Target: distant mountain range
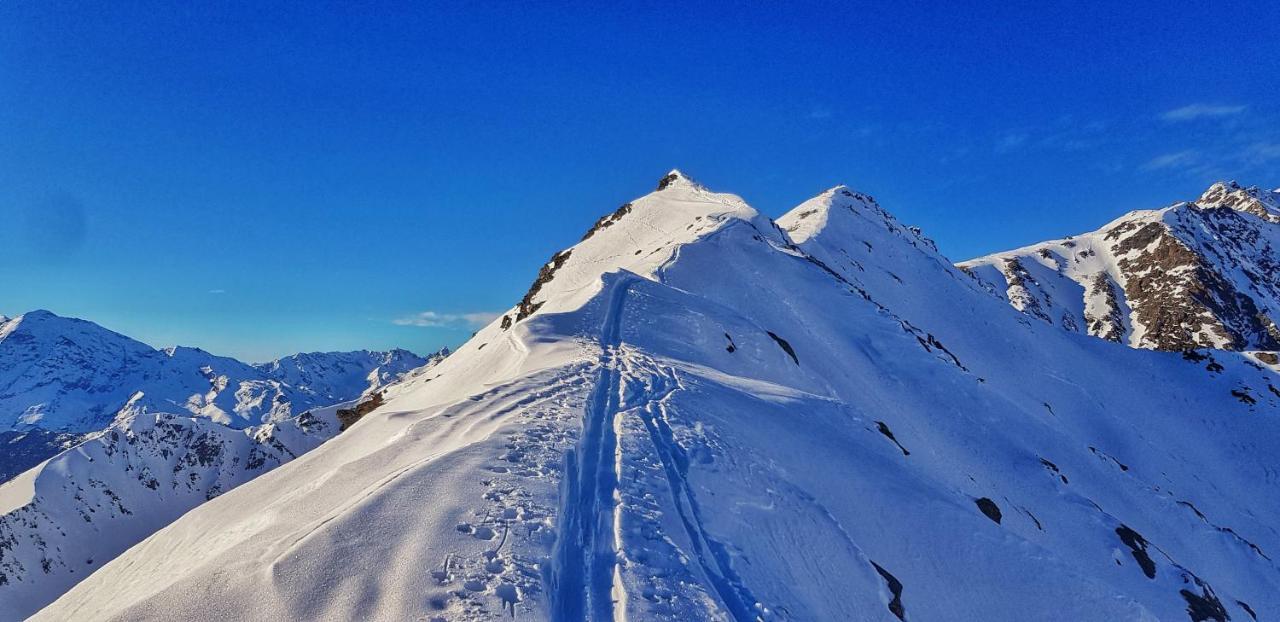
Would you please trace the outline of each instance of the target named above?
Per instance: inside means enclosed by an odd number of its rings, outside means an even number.
[[[253,365],[193,348],[179,347],[157,349],[88,321],[63,317],[41,310],[0,321],[0,446],[11,450],[0,454],[0,483],[119,419],[145,413],[168,413],[201,418],[236,429],[285,420],[310,409],[355,399],[430,361],[405,350],[297,354],[268,363]]]

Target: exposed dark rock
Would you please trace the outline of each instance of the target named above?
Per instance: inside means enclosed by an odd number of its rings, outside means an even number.
[[[1102,451],[1093,446],[1089,446],[1089,450],[1096,456],[1105,460],[1109,460],[1118,466],[1121,470],[1126,472],[1129,470],[1129,466],[1121,462],[1113,456]]]
[[[988,518],[997,524],[1001,524],[1002,514],[997,504],[989,498],[984,497],[975,499],[975,503],[980,511]]]
[[[1269,365],[1275,365],[1280,364],[1280,356],[1273,352],[1257,352],[1255,355],[1257,359]]]
[[[798,357],[790,344],[784,339],[770,331],[766,331],[769,336],[788,354],[796,365],[799,365]]]
[[[1258,620],[1257,616],[1255,612],[1250,605],[1245,602],[1241,600],[1236,600],[1237,605],[1238,605],[1254,620]]]
[[[1041,464],[1050,470],[1060,478],[1063,484],[1067,484],[1069,483],[1067,478],[1054,463],[1044,458],[1040,458]]]
[[[374,394],[369,398],[359,403],[352,409],[340,409],[336,411],[336,415],[340,423],[340,430],[344,431],[363,417],[383,404],[383,394],[380,392]]]
[[[1085,328],[1092,335],[1115,341],[1125,340],[1125,323],[1143,327],[1132,345],[1163,350],[1179,350],[1199,347],[1235,350],[1280,350],[1280,327],[1276,323],[1280,294],[1280,249],[1271,246],[1280,218],[1276,205],[1280,194],[1216,184],[1196,202],[1176,204],[1163,211],[1132,214],[1098,233],[1105,248],[1086,248],[1075,251],[1076,263],[1102,250],[1116,259],[1116,271],[1065,274],[1057,248],[1074,246],[1068,242],[1049,243],[1026,250],[1023,256],[995,255],[977,262],[999,270],[1004,275],[1010,305],[1047,322],[1061,315],[1061,325],[1070,330],[1076,322],[1076,312],[1058,314],[1046,290],[1031,276],[1032,258],[1038,263],[1052,262],[1059,268],[1058,277],[1074,280],[1085,289]]]
[[[893,442],[900,450],[904,456],[909,456],[910,452],[897,440],[894,434],[884,422],[880,421],[875,421],[879,432]]]
[[[673,171],[660,179],[656,189],[658,191],[664,190],[680,178],[680,175]]]
[[[1280,345],[1269,331],[1270,321],[1259,310],[1251,296],[1237,290],[1216,269],[1214,262],[1190,248],[1163,222],[1151,222],[1141,227],[1138,232],[1120,242],[1114,250],[1117,255],[1140,251],[1119,261],[1118,265],[1127,278],[1126,295],[1136,319],[1147,327],[1146,344],[1158,349],[1173,350],[1215,346],[1215,340],[1224,341],[1226,349],[1238,350],[1251,345],[1267,349]],[[1241,228],[1233,221],[1243,217],[1231,210],[1193,210],[1185,211],[1187,228],[1202,228],[1222,232],[1222,236],[1235,237],[1230,232]]]
[[[626,203],[613,212],[599,218],[581,239],[584,241],[590,238],[597,232],[610,226],[632,211],[632,203]]]
[[[1114,342],[1121,342],[1125,332],[1123,313],[1117,299],[1116,286],[1108,275],[1104,272],[1098,272],[1088,285],[1085,295],[1087,299],[1102,295],[1104,303],[1103,313],[1097,314],[1091,313],[1087,306],[1084,313],[1088,334]]]
[[[1243,403],[1251,405],[1256,404],[1256,399],[1251,396],[1246,390],[1238,390],[1234,389],[1230,391],[1231,395],[1235,397]]]
[[[1013,306],[1027,314],[1052,324],[1052,320],[1043,306],[1052,306],[1052,302],[1048,298],[1047,294],[1044,295],[1044,305],[1041,304],[1041,300],[1030,291],[1030,286],[1034,286],[1039,290],[1039,285],[1018,258],[1011,258],[1004,261],[1002,271],[1006,279],[1007,284],[1006,295]]]
[[[1156,576],[1156,565],[1147,552],[1148,542],[1138,533],[1126,525],[1121,524],[1115,531],[1123,543],[1130,548],[1132,555],[1148,578],[1153,580]]]
[[[515,321],[519,322],[535,312],[545,303],[542,302],[534,302],[534,298],[544,285],[552,280],[556,271],[564,265],[571,253],[571,249],[567,249],[553,255],[548,263],[541,268],[535,280],[518,305]]]
[[[1192,622],[1204,622],[1210,620],[1218,622],[1226,622],[1231,619],[1224,606],[1210,587],[1198,579],[1194,579],[1197,586],[1201,588],[1201,595],[1183,588],[1179,593],[1188,603],[1187,612]]]
[[[871,561],[872,565],[885,581],[892,595],[892,599],[888,604],[888,609],[900,620],[905,621],[905,609],[901,597],[904,585],[897,578],[875,562]]]
[[[1034,514],[1025,508],[1022,508],[1022,510],[1034,523],[1038,530],[1043,531],[1043,525]]]

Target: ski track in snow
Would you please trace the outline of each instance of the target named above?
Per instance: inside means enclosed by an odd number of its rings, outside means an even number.
[[[659,373],[653,376],[659,383],[661,394],[652,405],[646,405],[644,420],[645,428],[661,462],[673,500],[688,539],[692,543],[700,568],[716,592],[721,602],[737,621],[746,622],[757,619],[757,614],[751,610],[757,601],[733,570],[726,547],[707,533],[697,501],[686,481],[689,462],[687,455],[676,441],[668,420],[667,401],[674,392],[682,388],[674,369],[666,369],[667,376]]]
[[[621,386],[619,370],[620,323],[632,277],[625,277],[616,282],[603,323],[600,341],[602,352],[600,375],[584,414],[582,443],[567,454],[560,539],[552,566],[553,580],[553,610],[556,620],[613,619],[613,565],[617,557],[611,541],[603,536],[613,523],[613,505],[618,479],[613,460],[617,445],[613,424],[619,405]]]

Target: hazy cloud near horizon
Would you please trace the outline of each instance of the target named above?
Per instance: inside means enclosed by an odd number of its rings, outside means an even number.
[[[501,315],[501,313],[484,311],[461,313],[442,313],[428,310],[411,315],[393,319],[392,323],[402,326],[455,328],[462,327],[478,328],[487,324]]]
[[[1188,121],[1206,118],[1218,118],[1238,115],[1248,110],[1246,105],[1237,105],[1201,103],[1194,103],[1164,112],[1161,116],[1163,120],[1173,122]]]

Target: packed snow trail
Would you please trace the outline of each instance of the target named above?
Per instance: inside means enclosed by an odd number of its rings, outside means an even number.
[[[605,536],[612,530],[614,494],[619,479],[613,465],[617,442],[613,427],[614,418],[620,406],[621,392],[618,355],[620,340],[619,326],[632,276],[623,276],[614,283],[600,334],[601,359],[599,377],[584,414],[582,443],[567,453],[560,536],[553,565],[553,610],[557,620],[613,620],[613,566],[617,557],[611,538]]]

